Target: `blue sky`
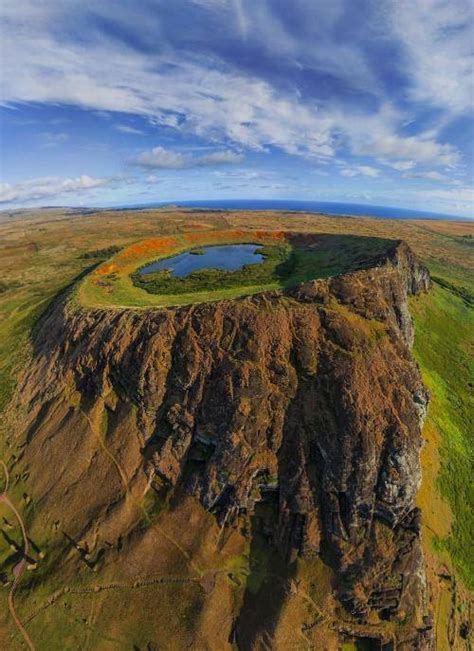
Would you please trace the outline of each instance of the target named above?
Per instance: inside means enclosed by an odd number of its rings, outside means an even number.
[[[40,205],[109,205],[195,199],[295,199],[378,204],[473,216],[474,129],[473,106],[473,6],[470,0],[112,0],[3,0],[1,7],[1,102],[0,207],[7,208]]]

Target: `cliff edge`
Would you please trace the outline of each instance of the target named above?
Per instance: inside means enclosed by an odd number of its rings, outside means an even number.
[[[363,640],[374,648],[431,649],[433,642],[420,540],[420,513],[414,503],[420,480],[421,431],[429,399],[411,352],[413,330],[406,297],[429,289],[429,274],[403,241],[377,266],[330,278],[311,281],[285,291],[271,291],[237,299],[172,308],[148,309],[84,309],[62,296],[43,316],[34,333],[34,357],[19,386],[17,410],[20,425],[18,467],[28,469],[36,503],[41,503],[44,527],[55,523],[93,559],[110,573],[119,552],[135,561],[140,572],[147,566],[131,554],[147,534],[139,523],[139,507],[147,494],[166,507],[157,521],[164,531],[167,517],[188,502],[212,518],[213,538],[205,544],[218,558],[237,537],[250,548],[270,549],[282,566],[271,604],[269,582],[221,588],[233,594],[221,614],[222,639],[216,642],[207,637],[204,613],[213,591],[205,589],[200,614],[189,626],[210,649],[236,646],[240,649],[287,648],[281,629],[294,624],[313,648],[335,648],[344,641]],[[300,565],[322,563],[329,577],[325,594],[317,596],[298,574]],[[308,616],[288,620],[290,606],[303,588],[321,612],[308,624]],[[198,557],[203,534],[191,518],[190,527],[196,526],[194,543],[188,542],[189,530],[174,538],[192,560]]]

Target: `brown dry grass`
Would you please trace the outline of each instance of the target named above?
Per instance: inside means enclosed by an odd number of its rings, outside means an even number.
[[[123,492],[123,484],[107,454],[98,454],[99,442],[85,420],[75,434],[76,448],[67,463],[46,437],[36,451],[38,464],[15,479],[16,506],[25,512],[32,535],[46,553],[44,564],[50,564],[50,557],[58,560],[47,571],[28,574],[32,589],[18,593],[20,614],[27,616],[64,582],[92,585],[148,573],[170,573],[170,569],[193,575],[186,554],[201,571],[232,568],[236,583],[225,574],[218,575],[215,589],[202,604],[202,589],[194,584],[177,587],[157,586],[134,590],[101,592],[85,597],[71,596],[60,600],[32,621],[28,629],[40,649],[88,648],[111,649],[135,642],[143,647],[148,641],[160,641],[165,648],[182,648],[193,642],[196,648],[231,649],[227,640],[232,622],[223,613],[238,612],[241,601],[248,559],[244,538],[237,532],[226,543],[223,553],[216,553],[215,542],[219,533],[212,518],[194,503],[184,502],[179,509],[163,512],[149,524],[143,522],[143,535],[132,535],[123,541],[123,551],[94,572],[81,563],[77,551],[64,546],[64,539],[52,529],[58,516],[48,510],[52,499],[59,514],[82,510],[89,499],[79,491],[67,495],[54,493],[55,474],[66,469],[80,478],[82,471],[104,477],[104,506]],[[467,287],[472,286],[474,258],[466,235],[474,235],[473,223],[382,220],[366,218],[337,218],[318,215],[234,212],[205,214],[182,211],[103,211],[83,216],[54,209],[0,218],[0,320],[0,409],[8,403],[18,370],[28,359],[30,327],[49,301],[95,262],[79,256],[112,245],[129,246],[140,240],[159,237],[180,238],[186,233],[224,230],[284,230],[376,236],[406,240],[435,273]],[[440,432],[427,428],[424,435],[430,441],[421,454],[425,477],[418,501],[425,512],[425,543],[434,598],[441,604],[439,630],[443,644],[448,640],[447,631],[455,591],[436,577],[449,558],[434,552],[429,542],[434,533],[442,537],[450,528],[452,517],[449,506],[439,493],[437,478],[442,460],[439,454]],[[310,622],[315,610],[307,596],[324,610],[330,579],[322,570],[316,577],[302,565],[298,570],[299,596],[283,604],[278,634],[281,648],[305,648],[305,639],[293,637],[294,628]],[[135,441],[114,448],[113,439],[107,443],[129,478],[140,454]],[[21,648],[18,638],[11,639],[4,591],[0,595],[0,645],[4,648]],[[11,460],[17,423],[3,417],[0,432],[0,454]],[[70,450],[71,440],[58,426],[70,407],[77,408],[72,398],[47,426],[51,435],[59,433],[62,450]],[[110,517],[110,538],[115,536],[117,523],[133,522],[142,517],[141,510],[127,507]],[[190,607],[198,613],[206,639],[191,639],[189,629]],[[316,634],[323,636],[329,649],[335,643],[325,623]],[[140,478],[131,487],[133,506],[144,487]],[[29,509],[21,496],[35,486],[34,502]],[[161,606],[159,614],[151,620],[148,614],[159,600]],[[184,556],[175,544],[176,539],[186,552]]]

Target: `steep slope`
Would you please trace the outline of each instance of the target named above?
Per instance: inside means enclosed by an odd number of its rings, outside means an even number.
[[[18,476],[27,471],[36,513],[31,515],[31,535],[38,547],[50,547],[48,562],[29,583],[32,590],[45,578],[57,587],[77,574],[87,584],[87,569],[107,578],[138,577],[160,571],[199,583],[198,597],[185,584],[174,598],[194,606],[184,625],[188,638],[174,637],[173,648],[186,648],[191,638],[196,648],[309,648],[337,648],[342,641],[363,640],[365,645],[398,642],[398,649],[431,649],[432,637],[419,533],[420,515],[414,503],[420,479],[420,432],[429,399],[410,351],[413,335],[406,295],[426,290],[430,283],[428,273],[403,242],[377,267],[300,285],[292,290],[267,292],[236,300],[165,309],[84,309],[62,296],[43,317],[35,333],[35,356],[19,387],[16,413],[20,451],[9,460]],[[147,605],[147,618],[160,618],[168,602],[158,600]],[[235,564],[246,548],[248,578],[242,581]],[[150,639],[168,649],[166,634],[158,626]],[[219,634],[209,619],[220,610]],[[45,530],[59,532],[53,543],[45,538]],[[127,630],[127,616],[111,629]],[[319,589],[310,568],[319,568]],[[298,631],[301,640],[290,642],[291,631]],[[291,611],[298,600],[310,604]]]

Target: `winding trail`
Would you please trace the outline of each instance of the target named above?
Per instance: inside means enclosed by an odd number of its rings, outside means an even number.
[[[29,623],[33,619],[41,612],[55,604],[60,597],[66,594],[84,595],[104,591],[118,589],[133,589],[160,584],[167,584],[200,583],[205,573],[193,563],[192,558],[180,545],[157,526],[158,530],[164,538],[179,550],[189,565],[197,574],[193,577],[173,577],[167,576],[143,577],[135,581],[126,583],[120,582],[81,588],[65,587],[57,591],[41,606],[27,617],[25,623]],[[0,458],[0,465],[3,469],[4,485],[0,494],[0,503],[5,503],[14,515],[21,529],[23,540],[23,546],[22,559],[13,569],[14,580],[8,595],[8,608],[17,628],[30,650],[35,651],[35,647],[16,611],[14,601],[14,597],[21,578],[26,568],[29,545],[26,529],[23,519],[13,503],[7,495],[10,484],[10,479],[8,469],[4,461]],[[147,520],[148,517],[142,506],[131,496],[128,477],[119,462],[107,446],[99,428],[88,414],[81,410],[87,421],[91,430],[98,440],[100,446],[116,469],[123,487],[125,500],[130,502],[143,511]]]
[[[20,562],[13,568],[14,580],[8,595],[8,606],[13,619],[18,629],[31,651],[36,651],[33,643],[17,614],[14,603],[14,596],[22,575],[26,567],[27,562],[26,558],[29,550],[29,545],[25,526],[22,518],[16,508],[7,495],[9,484],[9,475],[7,467],[4,461],[0,459],[0,464],[3,469],[5,480],[5,486],[0,496],[0,503],[6,503],[15,516],[21,528],[23,539],[23,556]]]
[[[78,588],[72,587],[64,587],[51,594],[49,598],[26,618],[26,623],[28,623],[49,607],[54,605],[59,599],[65,595],[91,595],[110,590],[128,590],[157,585],[176,584],[201,584],[201,579],[194,577],[182,577],[166,575],[154,575],[156,576],[143,577],[127,582],[112,582],[107,584],[88,586]],[[219,571],[214,571],[215,575]]]
[[[100,431],[100,427],[94,419],[87,413],[81,409],[81,413],[86,419],[89,427],[99,444],[101,448],[114,466],[118,474],[124,490],[125,501],[132,505],[143,513],[145,518],[149,523],[149,518],[143,506],[131,493],[129,480],[125,471],[118,460],[107,446],[104,434]],[[156,530],[173,546],[182,554],[190,568],[196,573],[197,578],[202,577],[203,572],[193,560],[190,554],[174,539],[165,532],[162,527],[155,523]]]
[[[81,413],[86,419],[90,429],[105,454],[116,468],[118,474],[123,487],[126,501],[130,497],[129,484],[128,478],[125,472],[116,458],[109,449],[106,444],[104,435],[100,430],[100,426],[96,424],[88,413],[81,409]]]

